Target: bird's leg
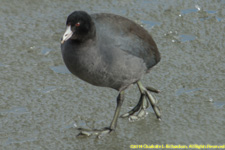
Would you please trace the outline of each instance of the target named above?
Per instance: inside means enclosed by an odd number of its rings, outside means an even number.
[[[96,134],[99,139],[102,135],[112,132],[110,131],[114,131],[116,128],[118,118],[122,104],[124,100],[124,91],[121,91],[117,98],[117,105],[114,115],[113,119],[110,125],[110,127],[108,127],[101,129],[92,129],[94,130],[88,129],[78,128],[79,131],[80,129],[80,134],[79,132],[78,136],[89,136],[94,134],[95,136]]]
[[[152,107],[156,114],[157,118],[160,118],[160,111],[158,107],[157,105],[156,107],[156,101],[153,97],[148,91],[155,92],[155,93],[159,93],[159,90],[155,89],[156,88],[149,87],[145,88],[141,83],[139,80],[137,83],[139,90],[141,94],[141,95],[140,99],[138,103],[133,109],[126,113],[120,116],[123,118],[128,117],[130,121],[134,121],[139,120],[147,116],[147,114],[146,110],[149,106],[149,102],[150,103]],[[147,97],[149,101],[146,100]],[[134,114],[137,112],[137,113],[135,116]]]

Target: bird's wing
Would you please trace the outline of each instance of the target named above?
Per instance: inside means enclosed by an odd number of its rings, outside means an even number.
[[[132,55],[140,58],[143,59],[148,69],[152,68],[155,65],[160,61],[160,54],[156,45],[150,34],[144,28],[132,21],[124,17],[116,15],[110,14],[100,13],[102,14],[92,14],[91,16],[95,24],[97,37],[101,44],[104,43],[105,47],[110,46],[108,47],[113,47],[113,46],[122,50]]]

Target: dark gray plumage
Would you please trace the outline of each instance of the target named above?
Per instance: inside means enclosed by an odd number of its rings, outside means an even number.
[[[118,90],[121,94],[130,85],[138,82],[144,74],[150,71],[150,69],[160,61],[160,54],[154,41],[149,33],[139,25],[132,21],[124,17],[112,14],[101,13],[97,14],[92,14],[90,15],[83,11],[76,11],[67,17],[67,29],[63,37],[61,47],[63,59],[69,71],[81,79],[89,83],[97,86],[108,87]],[[114,128],[117,118],[115,116],[109,129],[111,130]],[[141,91],[146,91],[145,87],[141,87]]]

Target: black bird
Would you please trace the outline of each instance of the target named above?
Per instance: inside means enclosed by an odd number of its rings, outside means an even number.
[[[112,122],[109,127],[98,130],[96,129],[92,130],[79,128],[80,132],[80,135],[89,135],[94,134],[101,135],[115,130],[122,103],[124,99],[124,92],[131,84],[137,84],[141,94],[138,104],[131,110],[127,113],[120,117],[128,117],[133,120],[141,118],[145,116],[145,110],[149,105],[150,103],[158,119],[160,119],[160,110],[156,105],[156,101],[148,91],[157,92],[159,91],[149,87],[145,87],[141,84],[140,80],[142,76],[150,71],[152,67],[156,65],[160,60],[160,54],[154,41],[149,33],[144,28],[132,21],[124,17],[118,15],[103,13],[93,14],[89,14],[84,11],[76,11],[68,16],[66,23],[66,29],[61,42],[61,48],[63,59],[70,72],[86,82],[96,86],[109,87],[119,91],[119,94],[117,98],[117,105]],[[133,115],[136,111],[138,115]],[[147,96],[149,101],[145,100]]]

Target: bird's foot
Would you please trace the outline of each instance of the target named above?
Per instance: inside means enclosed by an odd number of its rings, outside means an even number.
[[[128,120],[131,122],[139,121],[140,120],[145,118],[148,114],[148,113],[145,109],[141,108],[137,114],[133,115],[129,115],[128,118],[129,116]]]
[[[152,87],[148,87],[150,86],[146,87],[147,90],[154,93],[160,93],[160,90],[156,89]]]
[[[81,137],[87,137],[93,135],[97,135],[98,138],[101,138],[102,136],[110,133],[116,129],[117,122],[119,113],[120,113],[120,111],[124,98],[124,91],[121,91],[117,98],[117,105],[114,115],[113,119],[109,127],[108,127],[101,129],[89,129],[79,128],[77,129],[81,132],[76,136]]]
[[[105,128],[101,129],[91,129],[79,128],[77,129],[81,132],[76,136],[79,137],[88,137],[92,135],[96,135],[98,137],[96,138],[101,138],[103,136],[112,132],[114,130],[108,127]]]
[[[160,91],[154,88],[150,87],[143,87],[141,83],[139,81],[138,85],[141,93],[141,95],[140,99],[138,103],[133,109],[126,113],[120,116],[120,117],[124,118],[128,117],[131,122],[137,121],[146,117],[148,113],[146,111],[147,108],[151,105],[155,113],[158,120],[161,120],[161,115],[159,107],[157,105],[158,102],[149,92],[159,93]],[[133,114],[138,113],[135,115]],[[147,98],[148,100],[148,101],[146,100]]]
[[[128,117],[130,122],[139,121],[137,120],[143,119],[147,116],[148,112],[147,114],[146,110],[149,106],[148,101],[146,99],[144,94],[142,94],[138,103],[133,109],[126,113],[120,116],[120,117],[125,118],[127,118]]]

